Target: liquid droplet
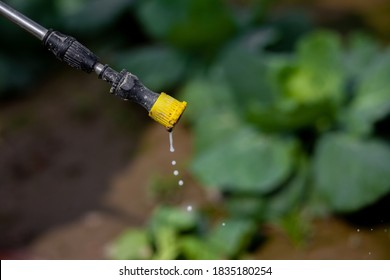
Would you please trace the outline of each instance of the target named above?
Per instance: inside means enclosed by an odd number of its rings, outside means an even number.
[[[179,171],[178,170],[174,170],[173,174],[176,176],[180,175],[179,174]]]
[[[183,180],[179,180],[178,184],[179,186],[183,186],[184,185],[184,181]]]
[[[175,150],[173,144],[173,133],[171,130],[169,133],[170,150],[170,152],[174,152]]]
[[[176,161],[174,160],[170,163],[174,166],[176,165]]]
[[[222,224],[223,227],[227,225],[226,224],[224,221]]]
[[[373,228],[371,228],[371,231],[373,231]]]
[[[360,232],[360,229],[357,229],[357,232]]]
[[[371,252],[367,253],[370,255],[371,255]]]
[[[190,205],[188,206],[187,207],[187,211],[189,211],[189,212],[193,210],[191,209],[193,209],[191,205]]]

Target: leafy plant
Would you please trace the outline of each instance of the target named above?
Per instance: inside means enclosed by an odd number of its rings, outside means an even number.
[[[235,219],[236,218],[226,220],[221,224],[210,225],[206,231],[202,226],[202,222],[205,218],[195,211],[190,211],[176,207],[162,206],[156,209],[149,222],[148,228],[140,229],[132,229],[125,232],[113,243],[110,252],[112,257],[118,259],[219,259],[223,258],[226,259],[235,257],[248,246],[256,229],[255,223],[251,220]]]
[[[205,102],[201,92],[197,92],[195,86],[183,90],[183,97],[198,111],[190,113],[190,118],[194,122],[196,143],[208,142],[207,148],[198,147],[192,166],[193,172],[205,186],[229,191],[233,193],[250,192],[257,195],[266,195],[275,190],[288,186],[285,181],[290,181],[300,173],[299,158],[303,158],[310,169],[306,176],[313,186],[310,191],[323,198],[330,211],[348,212],[356,210],[373,203],[390,191],[390,160],[388,143],[375,138],[374,123],[389,114],[390,93],[387,92],[386,79],[381,75],[390,64],[387,60],[387,52],[380,56],[374,51],[369,59],[366,55],[359,58],[370,62],[365,66],[372,71],[351,69],[347,57],[352,53],[365,52],[355,48],[363,48],[362,44],[356,44],[356,40],[363,41],[364,37],[353,37],[351,46],[345,50],[341,47],[341,39],[333,33],[322,31],[308,35],[299,42],[296,53],[286,57],[274,54],[267,55],[262,52],[258,54],[248,51],[247,55],[253,56],[252,65],[258,57],[263,57],[263,68],[258,70],[257,83],[269,86],[270,90],[265,93],[254,85],[249,103],[243,86],[233,86],[224,94],[240,100],[235,103],[222,101],[231,99],[226,97],[222,99],[212,94],[207,95],[207,102],[212,104],[214,98],[218,98],[219,106],[215,110],[196,105]],[[250,78],[239,69],[232,75],[232,67],[221,68],[224,75],[236,76],[236,80],[225,79],[234,83],[240,79],[244,84]],[[212,140],[207,131],[220,131],[225,126],[219,121],[208,121],[229,115],[234,127],[218,133],[211,133]],[[367,50],[375,48],[374,42],[367,40],[364,45]],[[347,84],[354,81],[352,92],[347,92]],[[252,131],[250,135],[241,131],[250,127]],[[222,65],[231,58],[222,57]],[[196,127],[206,127],[206,131],[196,130]],[[203,86],[207,81],[211,78],[205,77],[202,82]],[[278,196],[283,192],[276,192],[270,196]],[[268,98],[271,91],[273,96],[272,101]],[[359,123],[352,118],[360,118]],[[209,81],[211,89],[214,82]],[[241,62],[241,56],[235,63]],[[198,114],[202,118],[194,118]]]
[[[192,13],[204,5],[203,1],[189,6],[189,1],[150,1],[138,3],[138,17],[149,34],[167,45],[168,49],[186,61],[186,68],[173,56],[164,63],[175,68],[171,77],[166,77],[169,85],[180,85],[180,98],[187,101],[189,105],[184,118],[194,131],[195,152],[189,169],[205,188],[219,191],[224,199],[223,208],[229,218],[225,219],[227,227],[211,221],[216,217],[200,215],[187,231],[172,227],[151,238],[151,244],[161,244],[154,248],[157,256],[171,258],[211,259],[240,257],[258,235],[260,225],[265,222],[281,225],[296,245],[302,244],[310,231],[310,218],[319,213],[348,213],[372,204],[390,192],[390,147],[387,139],[381,139],[375,125],[390,115],[390,95],[387,75],[390,71],[389,51],[381,49],[373,39],[361,34],[351,34],[344,41],[335,33],[323,30],[307,33],[309,28],[301,28],[303,36],[296,34],[297,42],[289,42],[296,47],[292,52],[274,52],[289,47],[277,46],[277,42],[287,43],[280,24],[259,28],[258,10],[244,19],[232,12],[228,21],[226,7],[219,10],[216,18],[221,36],[210,37],[201,33],[202,25],[196,26],[203,18],[207,22],[209,13],[195,18]],[[188,37],[178,31],[179,24],[199,30]],[[211,46],[196,52],[197,47],[206,44]],[[196,53],[199,59],[195,62],[191,58]],[[207,5],[221,5],[219,0]],[[165,246],[169,239],[173,247]],[[178,17],[168,17],[173,12]],[[156,20],[152,18],[160,11]]]

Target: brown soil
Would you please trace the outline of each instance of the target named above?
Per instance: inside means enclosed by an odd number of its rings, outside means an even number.
[[[191,131],[180,125],[174,132],[175,154],[170,153],[168,147],[168,134],[162,127],[149,121],[144,111],[133,104],[126,103],[106,94],[107,88],[94,77],[76,74],[72,76],[60,76],[42,87],[27,99],[2,105],[0,112],[0,258],[23,259],[108,259],[107,247],[126,228],[144,226],[157,205],[162,201],[184,206],[189,204],[200,207],[206,203],[215,203],[215,195],[205,192],[185,170],[192,151]],[[265,231],[267,241],[250,257],[258,259],[390,259],[390,233],[385,225],[372,229],[362,228],[358,233],[357,228],[339,219],[332,218],[319,221],[314,225],[310,241],[303,247],[295,247],[282,231],[275,227],[268,227]],[[179,170],[185,182],[184,187],[176,186],[177,180],[172,174],[173,169],[170,163],[173,159],[177,161]],[[169,188],[156,187],[155,181],[165,183]]]
[[[258,250],[254,256],[257,259],[326,259],[348,259],[390,259],[390,234],[388,226],[383,226],[371,228],[358,228],[336,218],[327,218],[314,223],[311,237],[307,243],[301,246],[295,246],[287,237],[285,233],[276,227],[272,227],[266,230],[267,242]]]

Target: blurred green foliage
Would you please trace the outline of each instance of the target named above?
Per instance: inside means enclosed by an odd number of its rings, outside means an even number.
[[[329,211],[338,211],[345,212],[357,210],[374,202],[390,191],[390,160],[388,143],[375,137],[374,124],[390,113],[390,94],[387,80],[384,76],[387,71],[387,51],[382,51],[382,56],[373,51],[369,57],[370,50],[377,49],[374,42],[362,36],[355,35],[348,39],[349,47],[342,47],[341,38],[333,32],[317,31],[300,40],[295,53],[285,56],[274,53],[269,54],[240,49],[253,57],[252,63],[261,56],[262,69],[258,68],[256,82],[270,86],[266,92],[253,86],[252,95],[248,98],[244,88],[230,86],[232,90],[225,92],[238,100],[232,106],[218,98],[219,106],[209,109],[197,105],[213,99],[215,95],[199,98],[202,94],[195,87],[184,89],[183,98],[193,105],[190,117],[198,129],[196,135],[196,143],[208,142],[207,147],[198,147],[192,166],[193,173],[207,186],[234,193],[264,194],[281,189],[284,183],[292,181],[302,167],[298,159],[303,158],[311,171],[307,173],[307,181],[311,181],[310,192],[322,198]],[[236,79],[245,82],[252,77],[243,71],[235,71]],[[227,115],[230,126],[207,121]],[[358,63],[359,58],[366,61],[365,67],[358,70],[349,63]],[[221,75],[228,76],[233,67],[220,68]],[[207,131],[221,131],[224,127],[228,129],[210,137]],[[352,60],[348,57],[354,53],[363,55]],[[244,129],[251,129],[251,136],[241,132]],[[237,56],[236,64],[242,62],[241,57]],[[353,88],[348,90],[349,83],[353,83]],[[277,196],[282,193],[278,191],[271,196]],[[201,132],[204,125],[208,130]],[[211,76],[204,76],[205,81]],[[236,80],[226,79],[231,82]]]
[[[377,123],[390,117],[390,85],[387,76],[390,71],[390,50],[384,49],[372,38],[358,33],[342,37],[333,31],[315,30],[309,18],[300,12],[287,11],[277,17],[270,17],[268,11],[274,2],[257,0],[238,1],[206,0],[67,0],[51,2],[42,0],[28,1],[7,1],[39,22],[74,35],[81,35],[88,40],[106,35],[102,49],[115,49],[115,54],[107,57],[113,66],[126,68],[138,75],[153,91],[175,89],[189,105],[184,117],[194,130],[195,152],[191,165],[192,174],[206,187],[220,192],[224,198],[223,209],[228,217],[223,219],[223,225],[204,213],[166,206],[157,209],[147,228],[127,231],[113,245],[112,256],[116,258],[195,259],[236,258],[241,256],[259,233],[259,226],[264,222],[278,223],[298,244],[308,231],[305,218],[320,213],[346,213],[358,210],[373,203],[390,192],[390,148],[388,140],[376,128]],[[7,24],[0,24],[0,31],[7,39],[0,49],[0,92],[25,87],[45,64],[36,62],[36,46],[26,51],[17,32]],[[118,37],[106,33],[109,27],[118,31]],[[138,46],[129,51],[129,40]],[[19,76],[15,78],[13,69],[18,69]],[[125,40],[118,38],[124,34],[130,36]]]
[[[161,73],[169,87],[179,87],[180,98],[187,101],[189,105],[184,118],[194,129],[195,152],[191,165],[192,174],[207,188],[219,191],[223,195],[225,216],[223,224],[212,222],[215,217],[206,215],[192,221],[192,225],[183,231],[165,220],[165,210],[157,210],[153,220],[161,220],[158,227],[154,221],[145,231],[153,230],[148,244],[161,244],[154,247],[155,257],[202,259],[229,258],[241,257],[259,234],[259,225],[265,222],[277,224],[283,227],[294,243],[300,245],[310,232],[310,219],[323,213],[347,213],[358,210],[375,202],[390,192],[390,147],[387,139],[381,138],[374,126],[390,114],[390,88],[385,74],[389,72],[388,50],[382,50],[377,42],[368,36],[358,33],[352,33],[344,38],[334,32],[323,30],[313,30],[309,20],[292,20],[291,16],[271,21],[267,19],[266,5],[260,5],[260,1],[250,1],[238,8],[221,1],[150,1],[137,2],[137,14],[147,33],[165,47],[166,52],[160,51],[160,59],[151,54],[159,70],[162,60],[174,73]],[[153,68],[146,55],[151,49],[144,49],[139,58],[130,58],[129,63],[149,80],[148,75],[155,75],[153,69],[143,72],[147,68]],[[181,208],[169,213],[185,221]],[[175,245],[164,253],[160,251],[169,240]],[[208,32],[202,23],[211,21],[210,16],[213,21]],[[156,81],[157,89],[164,83]],[[124,54],[123,63],[130,56]],[[293,37],[290,30],[296,30]],[[296,28],[291,27],[296,22]]]

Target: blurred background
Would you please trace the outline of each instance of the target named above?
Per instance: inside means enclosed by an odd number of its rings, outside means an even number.
[[[168,132],[148,118],[147,113],[136,105],[109,95],[109,85],[90,75],[72,69],[56,60],[35,38],[1,17],[0,72],[0,259],[390,259],[390,48],[390,2],[385,0],[142,0],[6,0],[5,2],[44,26],[75,37],[116,70],[127,69],[139,77],[147,87],[157,92],[164,91],[188,103],[188,108],[173,135],[176,153],[169,153]],[[178,186],[178,179],[184,180],[184,186]],[[175,168],[180,176],[172,175]]]

